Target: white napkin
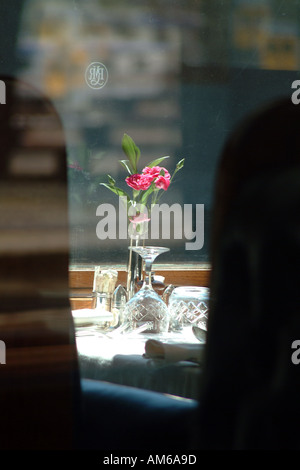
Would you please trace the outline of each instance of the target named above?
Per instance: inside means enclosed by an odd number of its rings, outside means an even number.
[[[89,324],[95,324],[101,322],[108,322],[112,320],[113,319],[113,315],[111,312],[107,311],[100,311],[96,309],[77,309],[79,310],[74,310],[73,309],[72,314],[74,321],[75,326],[85,326]]]
[[[165,361],[170,362],[186,361],[198,363],[202,363],[203,361],[204,350],[205,344],[195,344],[183,343],[171,344],[163,343],[159,341],[150,339],[146,341],[145,346],[145,353],[144,357],[149,358],[156,358],[165,359]]]

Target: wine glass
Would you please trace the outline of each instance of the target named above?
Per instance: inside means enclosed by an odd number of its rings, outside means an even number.
[[[128,248],[139,254],[145,262],[145,278],[142,287],[126,304],[123,314],[124,322],[127,323],[129,330],[137,330],[147,333],[162,333],[168,331],[169,323],[169,314],[168,307],[159,295],[154,290],[151,283],[151,277],[152,265],[157,256],[165,252],[169,251],[170,248],[153,246],[139,246]]]

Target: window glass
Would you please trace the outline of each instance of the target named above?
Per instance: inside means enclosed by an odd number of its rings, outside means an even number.
[[[193,210],[193,220],[180,239],[176,238],[171,222],[170,239],[158,241],[171,248],[171,262],[190,264],[209,261],[209,235],[214,177],[222,147],[231,130],[240,119],[256,107],[273,99],[291,94],[291,84],[299,75],[299,25],[300,1],[296,0],[131,0],[26,0],[21,8],[21,2],[12,2],[7,23],[2,25],[2,53],[8,60],[1,63],[2,73],[13,72],[45,93],[54,103],[62,119],[65,131],[68,159],[71,266],[113,263],[126,264],[128,240],[117,238],[99,239],[96,228],[102,216],[97,215],[97,208],[106,204],[113,205],[118,220],[119,198],[100,183],[107,181],[107,175],[111,175],[119,186],[126,190],[126,171],[119,161],[125,158],[121,145],[124,132],[132,137],[141,151],[141,168],[156,157],[169,156],[164,164],[171,174],[180,158],[185,158],[184,168],[179,172],[160,202],[170,205],[179,203],[183,213],[188,204]],[[204,229],[204,246],[198,249],[186,249],[187,235]],[[5,28],[12,28],[10,18],[20,17],[13,56],[7,40],[9,35]],[[197,215],[197,205],[204,205],[204,227]]]

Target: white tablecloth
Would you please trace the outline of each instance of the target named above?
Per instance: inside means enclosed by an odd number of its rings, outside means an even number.
[[[118,335],[113,339],[98,332],[90,332],[83,329],[77,329],[76,343],[78,351],[81,376],[85,378],[95,379],[114,383],[146,389],[193,399],[198,398],[202,375],[202,365],[194,362],[177,360],[173,362],[169,360],[158,358],[145,358],[145,344],[148,339],[158,340],[165,344],[173,344],[182,343],[191,344],[203,349],[204,345],[195,338],[191,330],[182,334],[169,333],[161,335],[150,334],[126,335]]]

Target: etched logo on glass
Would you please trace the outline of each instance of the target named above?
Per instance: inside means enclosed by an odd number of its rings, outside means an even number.
[[[91,88],[95,89],[99,89],[103,88],[106,84],[108,80],[108,71],[105,65],[99,62],[92,62],[87,68],[85,74],[85,78],[87,85]]]

